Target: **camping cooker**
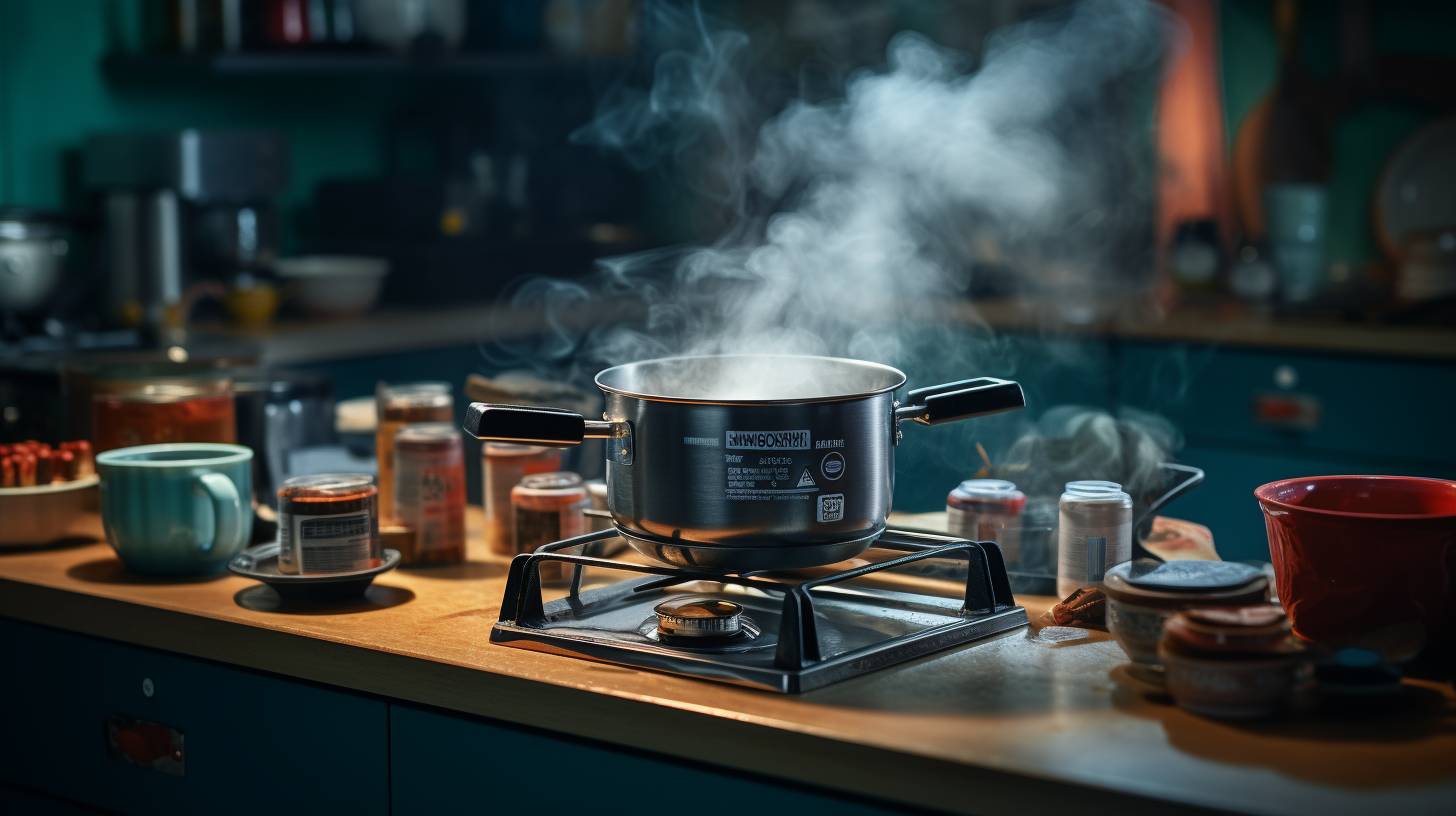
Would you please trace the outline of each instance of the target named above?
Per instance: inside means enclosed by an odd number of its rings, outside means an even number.
[[[893,492],[894,451],[904,419],[929,425],[1022,408],[1025,399],[1018,383],[985,377],[912,390],[901,405],[893,395],[907,380],[903,372],[885,365],[849,359],[784,355],[728,355],[655,359],[609,368],[597,374],[596,383],[607,398],[602,422],[558,409],[472,403],[467,413],[464,429],[480,439],[566,447],[590,438],[607,440],[608,507],[620,532],[638,551],[667,563],[716,571],[788,569],[836,562],[859,554],[883,531]]]

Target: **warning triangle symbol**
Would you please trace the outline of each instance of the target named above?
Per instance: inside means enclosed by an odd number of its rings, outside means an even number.
[[[796,486],[802,488],[807,487],[813,487],[817,485],[812,478],[808,469],[805,468]]]

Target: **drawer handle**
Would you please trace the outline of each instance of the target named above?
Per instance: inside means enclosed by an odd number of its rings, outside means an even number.
[[[1304,431],[1314,430],[1318,425],[1321,413],[1321,405],[1318,399],[1305,394],[1277,393],[1279,394],[1263,394],[1256,397],[1254,404],[1254,418],[1257,423],[1274,428]]]
[[[178,776],[185,776],[184,734],[179,730],[154,722],[144,721],[118,715],[107,718],[106,728],[108,747],[111,757],[139,766]]]

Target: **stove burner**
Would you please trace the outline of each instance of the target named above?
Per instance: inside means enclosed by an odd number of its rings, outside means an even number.
[[[657,631],[664,636],[690,638],[733,636],[740,632],[743,607],[730,601],[707,598],[695,598],[687,600],[662,602],[653,608],[658,618]]]
[[[801,692],[1026,626],[1026,612],[1016,604],[1000,552],[996,545],[908,531],[887,530],[871,543],[876,554],[852,565],[838,565],[809,573],[716,572],[588,555],[598,543],[620,536],[613,529],[541,546],[512,560],[500,616],[490,632],[494,643],[789,693]],[[964,564],[964,580],[928,582],[905,571],[932,558]],[[547,562],[571,575],[565,596],[546,600],[540,572]]]

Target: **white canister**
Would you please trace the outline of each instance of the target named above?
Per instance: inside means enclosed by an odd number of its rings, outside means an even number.
[[[1132,499],[1118,483],[1103,481],[1074,481],[1066,484],[1059,506],[1057,592],[1063,598],[1080,588],[1100,584],[1107,568],[1132,558]]]

